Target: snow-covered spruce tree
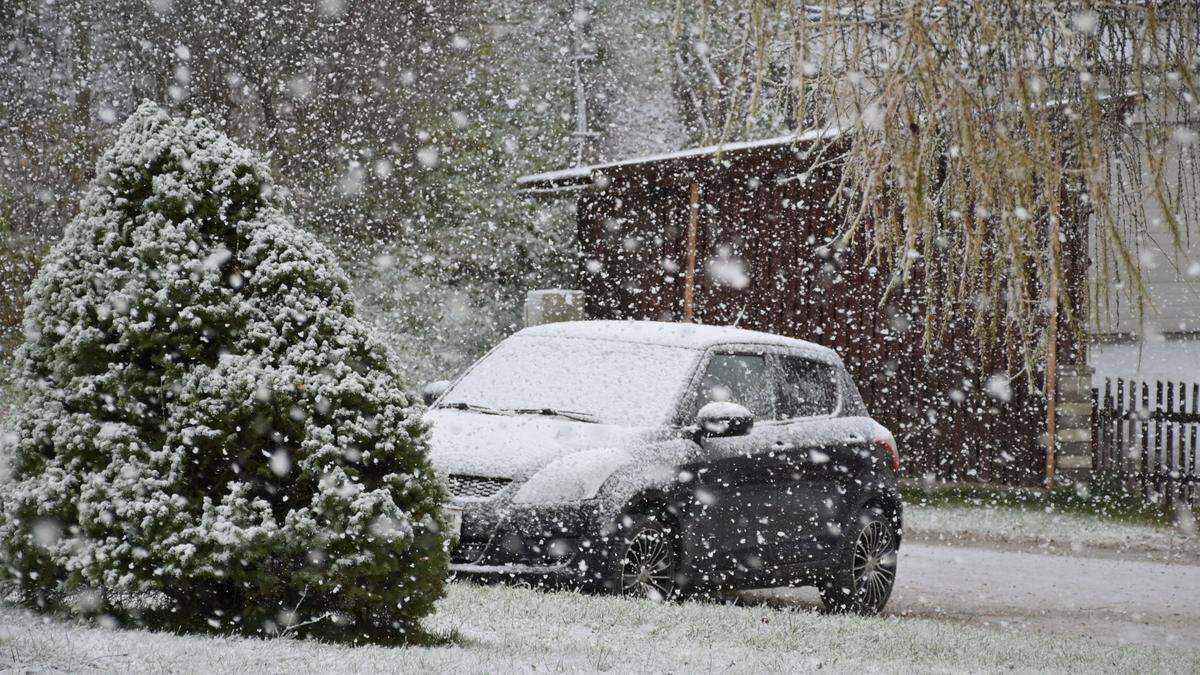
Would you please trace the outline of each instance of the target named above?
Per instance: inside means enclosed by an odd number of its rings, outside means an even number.
[[[121,128],[115,145],[102,156],[78,214],[46,261],[28,295],[25,334],[15,364],[22,400],[11,422],[12,477],[0,490],[0,567],[27,603],[44,608],[69,603],[96,612],[121,612],[123,598],[160,598],[165,618],[177,626],[267,633],[285,631],[341,639],[404,640],[442,594],[447,565],[439,506],[445,495],[427,460],[423,425],[397,377],[394,358],[357,317],[348,281],[328,250],[289,220],[286,195],[273,186],[267,166],[202,119],[175,120],[151,103],[143,103]]]

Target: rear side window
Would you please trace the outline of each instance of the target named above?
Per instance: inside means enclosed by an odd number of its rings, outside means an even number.
[[[775,404],[773,388],[773,381],[765,356],[750,354],[718,354],[713,355],[707,363],[693,411],[693,415],[704,405],[713,401],[730,401],[741,405],[753,412],[756,420],[775,419]]]
[[[843,385],[843,396],[845,404],[843,414],[853,416],[869,416],[868,410],[862,397],[857,387],[849,373],[843,369],[840,372]]]
[[[837,406],[839,373],[833,366],[795,356],[785,355],[780,357],[782,373],[781,389],[779,398],[781,419],[819,416],[832,414]]]

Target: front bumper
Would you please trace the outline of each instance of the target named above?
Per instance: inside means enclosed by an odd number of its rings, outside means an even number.
[[[588,571],[575,564],[566,564],[553,566],[512,564],[504,565],[486,565],[466,563],[452,563],[450,569],[453,577],[491,581],[523,581],[556,586],[583,585],[592,580]]]
[[[606,547],[611,528],[607,526],[609,519],[597,499],[550,505],[491,504],[487,502],[454,504],[463,508],[462,536],[451,554],[451,571],[460,576],[482,578],[505,578],[569,582],[584,582],[598,575],[598,552]]]

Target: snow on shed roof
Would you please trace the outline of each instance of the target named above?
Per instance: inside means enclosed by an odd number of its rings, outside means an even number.
[[[681,150],[673,152],[638,157],[555,171],[527,175],[516,179],[515,186],[518,192],[527,195],[550,195],[587,189],[595,184],[593,173],[612,168],[676,160],[680,160],[752,149],[832,139],[847,134],[851,130],[833,126],[754,141],[727,143]],[[1133,103],[1141,98],[1132,92],[1118,95],[1104,94],[1097,97],[1100,102]],[[1063,99],[1032,105],[1035,109],[1040,107],[1067,108],[1075,101]],[[1105,109],[1111,112],[1120,112],[1123,108],[1119,105]],[[1012,112],[1019,112],[1022,108],[1018,106],[1013,108]]]
[[[627,159],[523,176],[514,182],[518,190],[529,192],[578,188],[589,186],[593,172],[616,167],[692,158],[764,147],[781,146],[797,143],[836,138],[843,133],[837,126],[802,133],[752,141],[719,144]],[[569,181],[570,185],[555,185]]]
[[[835,350],[806,341],[773,334],[727,326],[718,326],[688,323],[623,320],[592,320],[543,324],[523,329],[516,335],[542,337],[562,337],[634,342],[699,349],[725,344],[752,344],[785,347],[802,350],[815,357],[829,361],[839,361]]]

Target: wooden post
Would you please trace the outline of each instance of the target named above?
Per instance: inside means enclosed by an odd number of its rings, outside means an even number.
[[[690,188],[689,208],[686,241],[686,257],[685,282],[682,318],[684,322],[692,322],[694,318],[694,303],[695,275],[697,259],[697,235],[699,220],[699,210],[700,188],[698,179],[693,178]]]
[[[1046,486],[1048,490],[1054,488],[1056,464],[1056,437],[1057,433],[1056,414],[1057,392],[1057,345],[1058,311],[1058,286],[1057,259],[1054,253],[1058,243],[1058,227],[1057,218],[1051,215],[1049,236],[1050,252],[1049,310],[1047,332],[1047,346],[1045,386],[1047,400],[1046,419],[1047,438],[1046,457]]]

